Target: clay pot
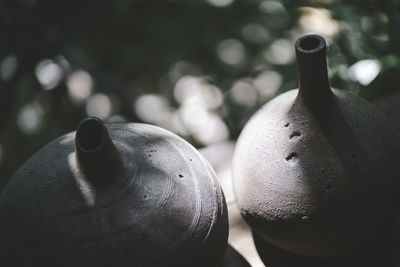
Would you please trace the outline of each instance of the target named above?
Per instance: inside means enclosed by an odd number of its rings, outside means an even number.
[[[257,234],[275,246],[299,254],[318,257],[333,257],[351,252],[358,249],[371,239],[383,234],[389,227],[398,205],[399,153],[398,143],[385,117],[372,105],[350,92],[330,88],[328,81],[326,61],[326,45],[324,39],[317,35],[308,35],[299,39],[295,45],[299,71],[299,89],[288,91],[276,97],[263,106],[250,120],[243,130],[238,140],[233,161],[233,182],[237,203],[244,218]]]
[[[0,260],[4,266],[200,266],[220,266],[226,249],[228,230],[226,203],[214,172],[207,161],[187,142],[166,130],[146,124],[115,124],[105,125],[98,118],[86,118],[80,124],[77,131],[65,135],[53,141],[30,158],[17,172],[3,191],[0,200]]]

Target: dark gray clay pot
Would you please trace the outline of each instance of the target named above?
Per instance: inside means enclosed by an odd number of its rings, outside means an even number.
[[[228,230],[226,203],[214,172],[207,161],[187,142],[166,130],[146,124],[113,124],[105,126],[98,118],[87,118],[80,123],[77,131],[65,135],[53,141],[30,158],[17,172],[6,187],[0,199],[0,260],[3,266],[147,266],[220,266],[226,249]]]
[[[398,142],[385,117],[372,105],[350,92],[330,88],[327,75],[326,56],[326,46],[323,38],[316,35],[308,35],[299,39],[295,44],[299,71],[299,89],[289,91],[278,96],[267,103],[252,117],[243,130],[237,143],[233,161],[233,182],[237,203],[244,218],[257,234],[275,246],[298,254],[321,257],[332,257],[356,250],[369,240],[383,234],[390,224],[398,205],[399,155]]]

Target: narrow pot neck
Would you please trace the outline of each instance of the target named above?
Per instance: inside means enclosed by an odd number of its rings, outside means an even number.
[[[306,104],[311,107],[318,107],[326,105],[332,98],[333,94],[330,88],[327,71],[326,52],[326,42],[320,35],[306,35],[297,40],[295,47],[297,59],[299,80],[299,96],[303,98]]]
[[[76,132],[75,140],[76,156],[78,162],[78,166],[87,179],[97,187],[102,187],[114,183],[120,176],[120,174],[123,169],[123,164],[119,152],[112,141],[104,124],[100,119],[93,117],[88,117],[81,121]]]

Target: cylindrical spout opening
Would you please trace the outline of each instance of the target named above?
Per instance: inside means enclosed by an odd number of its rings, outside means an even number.
[[[86,153],[89,154],[98,151],[105,142],[106,130],[102,121],[96,118],[92,117],[84,119],[79,125],[76,135],[76,145],[82,153]]]
[[[324,105],[330,98],[331,100],[332,92],[329,85],[327,70],[326,55],[326,43],[323,37],[316,35],[307,35],[298,39],[295,45],[298,66],[299,80],[299,93],[304,99],[308,105],[312,106],[319,105]]]
[[[101,120],[95,117],[88,117],[81,121],[76,132],[75,142],[78,165],[85,177],[94,184],[101,187],[103,185],[115,182],[118,178],[123,166],[119,152],[112,141],[104,124]]]
[[[317,35],[307,35],[300,38],[299,38],[296,44],[296,49],[301,53],[314,53],[318,51],[324,50],[326,49],[326,45],[325,41],[321,36]]]

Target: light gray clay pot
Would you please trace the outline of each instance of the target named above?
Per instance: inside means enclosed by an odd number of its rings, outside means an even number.
[[[244,218],[256,234],[275,246],[302,255],[321,257],[333,257],[351,252],[358,249],[366,242],[381,235],[389,228],[398,205],[399,151],[396,139],[384,116],[373,106],[366,101],[349,92],[330,88],[327,73],[325,40],[319,35],[308,35],[299,39],[295,44],[299,73],[299,89],[288,91],[276,97],[263,106],[250,120],[244,128],[238,140],[233,161],[233,183],[237,203]]]

